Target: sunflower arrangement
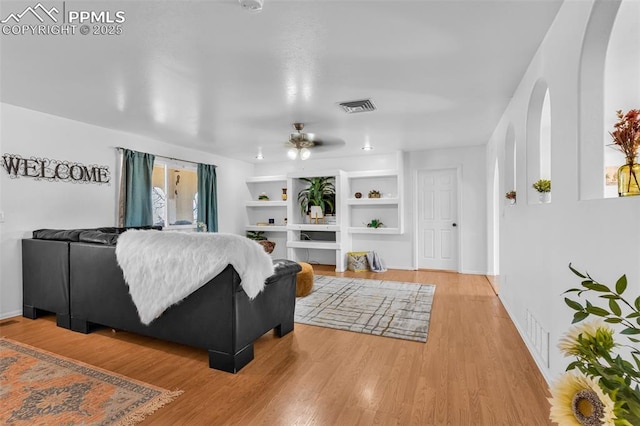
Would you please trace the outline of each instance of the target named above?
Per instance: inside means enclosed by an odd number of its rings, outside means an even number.
[[[559,348],[567,356],[576,358],[567,366],[567,372],[553,385],[551,402],[550,419],[560,425],[591,426],[607,425],[624,426],[640,426],[640,339],[632,336],[640,336],[640,296],[631,302],[622,297],[627,287],[627,279],[625,274],[617,280],[614,290],[596,281],[588,274],[583,274],[569,265],[570,270],[582,279],[581,288],[572,288],[564,293],[575,293],[580,298],[584,293],[597,295],[598,300],[606,301],[607,307],[595,306],[588,299],[584,305],[578,301],[565,297],[565,303],[575,311],[572,329],[559,341]],[[620,333],[629,341],[624,344],[616,342],[614,330],[610,324],[620,327]],[[619,352],[628,353],[632,360],[625,359]],[[591,316],[595,316],[595,320],[581,322]]]

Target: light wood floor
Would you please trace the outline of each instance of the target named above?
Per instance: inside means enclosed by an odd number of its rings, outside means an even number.
[[[144,425],[373,425],[548,425],[547,387],[508,316],[486,278],[482,276],[426,271],[390,271],[382,274],[346,273],[337,275],[437,284],[427,344],[295,324],[295,331],[280,339],[268,332],[255,343],[255,359],[236,375],[208,369],[206,351],[106,329],[85,335],[56,327],[54,316],[31,320],[18,317],[0,322],[0,335],[168,389],[184,391],[184,395],[146,419]],[[329,267],[315,266],[316,273],[334,274]]]

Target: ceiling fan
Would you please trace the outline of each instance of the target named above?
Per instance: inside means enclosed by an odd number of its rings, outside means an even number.
[[[294,160],[299,157],[302,160],[307,160],[311,155],[311,149],[318,150],[337,147],[346,143],[343,140],[335,138],[318,138],[315,134],[301,132],[304,128],[304,123],[297,122],[292,124],[297,133],[290,134],[289,140],[284,144],[288,149],[287,155],[290,159]]]

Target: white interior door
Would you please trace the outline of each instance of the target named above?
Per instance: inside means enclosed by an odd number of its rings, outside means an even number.
[[[418,172],[417,183],[418,195],[417,212],[418,222],[417,226],[418,250],[418,267],[427,269],[458,270],[458,236],[457,217],[458,213],[457,206],[457,169],[444,169],[442,170],[423,170]]]

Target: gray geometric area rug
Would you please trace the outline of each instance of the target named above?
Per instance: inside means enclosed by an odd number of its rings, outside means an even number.
[[[311,325],[422,342],[426,343],[435,285],[353,278],[346,278],[317,275],[314,278],[314,289],[308,296],[296,298],[295,322]]]

